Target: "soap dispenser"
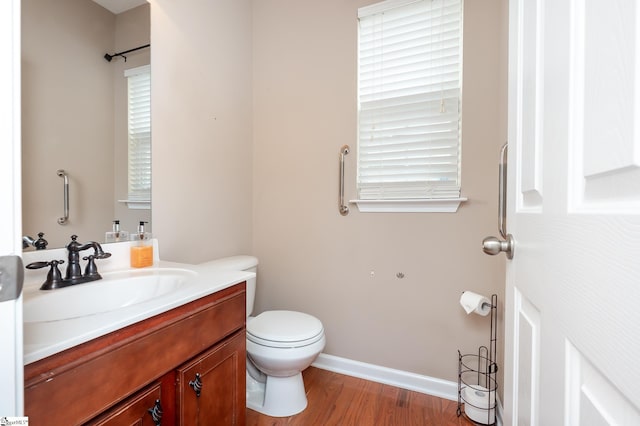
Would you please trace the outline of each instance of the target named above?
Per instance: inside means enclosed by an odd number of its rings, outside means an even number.
[[[151,239],[151,234],[145,231],[145,222],[140,220],[137,232],[138,233],[132,234],[132,245],[130,249],[130,262],[132,267],[139,268],[153,265],[153,243]]]
[[[120,220],[114,220],[112,226],[112,231],[105,232],[105,242],[108,243],[125,241],[129,241],[129,233],[126,231],[120,231]]]

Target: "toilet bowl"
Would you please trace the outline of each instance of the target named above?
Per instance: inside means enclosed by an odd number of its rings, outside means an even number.
[[[246,297],[247,301],[246,350],[247,354],[246,393],[247,407],[263,414],[274,417],[285,417],[300,413],[308,406],[302,375],[302,371],[309,367],[323,349],[326,342],[323,325],[320,320],[306,313],[284,310],[265,311],[255,317],[250,317],[255,299],[256,279],[247,280]],[[205,263],[206,265],[235,270],[257,271],[258,259],[251,256],[236,256]]]

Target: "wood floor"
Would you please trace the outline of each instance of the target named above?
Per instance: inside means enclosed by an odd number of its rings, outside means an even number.
[[[456,417],[457,402],[446,400],[431,396],[369,381],[335,373],[310,366],[303,374],[309,404],[305,411],[297,415],[285,418],[276,418],[263,415],[247,408],[246,419],[246,426],[289,425],[312,426],[329,426],[333,425],[348,426],[352,425],[363,426],[380,426],[384,425],[405,426],[431,425],[436,426],[465,426],[474,424],[463,416]]]

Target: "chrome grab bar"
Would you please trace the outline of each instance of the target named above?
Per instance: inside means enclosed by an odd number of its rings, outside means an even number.
[[[515,241],[512,235],[507,233],[506,226],[506,218],[507,180],[507,159],[508,143],[505,143],[501,149],[501,154],[499,166],[499,183],[498,206],[498,226],[500,234],[504,240],[491,236],[485,238],[482,243],[483,251],[487,254],[494,255],[505,252],[508,259],[512,259],[514,254],[515,245]]]
[[[499,165],[499,186],[498,209],[498,224],[500,234],[503,238],[507,238],[506,223],[506,200],[507,190],[506,186],[507,172],[507,159],[508,143],[505,143],[501,149],[501,161]]]
[[[339,211],[341,215],[346,216],[349,212],[349,207],[345,204],[344,197],[344,159],[345,155],[349,154],[351,148],[347,145],[344,145],[340,150],[340,179],[339,186],[340,184],[339,191]]]
[[[57,219],[58,224],[63,225],[67,223],[69,216],[69,181],[67,173],[63,169],[59,169],[57,172],[57,176],[62,177],[64,181],[63,182],[63,196],[64,212],[64,216]]]

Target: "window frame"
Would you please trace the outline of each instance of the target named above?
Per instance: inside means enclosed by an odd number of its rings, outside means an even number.
[[[373,17],[391,9],[395,9],[424,1],[425,0],[387,0],[358,9],[358,76],[358,138],[357,142],[358,148],[357,172],[356,174],[358,198],[349,202],[357,204],[359,211],[364,212],[456,212],[461,202],[467,201],[466,197],[460,197],[461,185],[461,171],[462,167],[461,156],[462,137],[461,133],[462,119],[462,50],[463,14],[464,0],[459,0],[460,14],[460,24],[458,40],[459,58],[458,63],[459,68],[456,87],[458,107],[457,126],[457,162],[455,166],[456,180],[450,192],[445,187],[444,196],[436,194],[425,195],[430,191],[424,188],[436,188],[440,186],[430,184],[428,179],[420,181],[419,186],[423,188],[422,192],[419,197],[411,197],[411,185],[415,185],[414,181],[409,180],[401,181],[407,184],[399,187],[401,193],[406,190],[406,195],[393,198],[393,196],[385,196],[385,183],[381,184],[383,189],[376,192],[374,183],[374,191],[367,196],[363,197],[361,192],[363,188],[361,177],[361,113],[362,91],[361,36],[361,27],[360,22],[361,18]],[[418,142],[423,146],[429,146],[427,140]],[[392,190],[396,188],[396,183],[389,183]],[[430,92],[423,91],[426,97]],[[426,173],[431,176],[431,171]]]

